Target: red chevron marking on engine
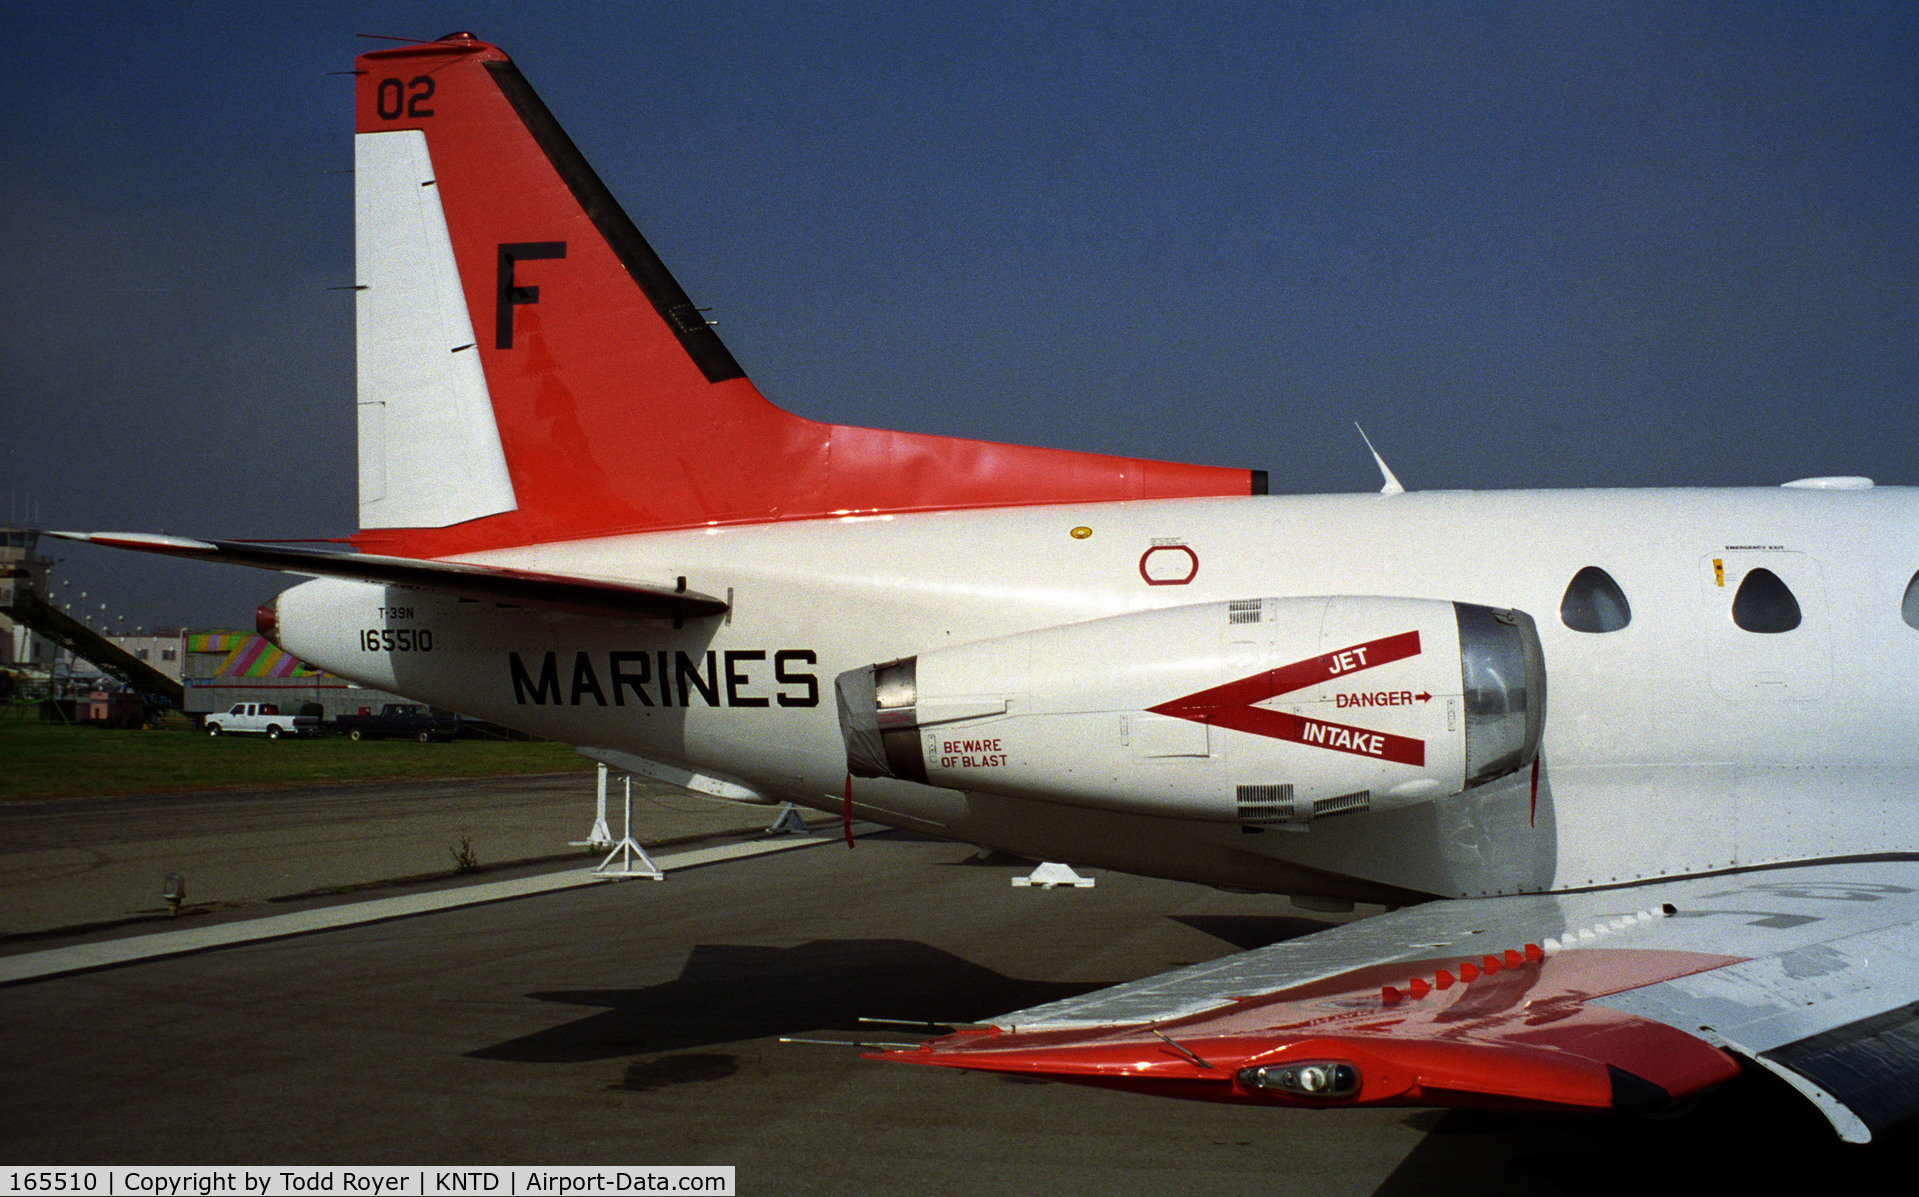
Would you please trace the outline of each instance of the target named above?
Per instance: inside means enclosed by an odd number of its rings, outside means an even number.
[[[1425,741],[1343,724],[1336,724],[1257,706],[1262,701],[1329,680],[1417,656],[1421,651],[1419,633],[1415,630],[1366,642],[1296,662],[1177,698],[1147,709],[1151,712],[1340,752],[1423,767]]]

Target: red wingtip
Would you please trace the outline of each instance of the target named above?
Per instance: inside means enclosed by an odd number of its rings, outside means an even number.
[[[1625,1098],[1663,1102],[1703,1091],[1738,1074],[1738,1066],[1726,1053],[1676,1028],[1584,1001],[1588,993],[1638,987],[1736,962],[1736,958],[1677,952],[1597,949],[1550,957],[1541,966],[1507,978],[1464,1020],[1459,1000],[1396,1004],[1385,1014],[1369,1000],[1374,991],[1389,1003],[1403,990],[1381,983],[1380,965],[1346,974],[1351,988],[1321,982],[1162,1024],[1138,1023],[954,1035],[880,1057],[888,1060],[1033,1076],[1169,1096],[1220,1101],[1314,1106],[1417,1105],[1598,1110],[1619,1107]],[[1265,1083],[1277,1065],[1331,1061],[1351,1067],[1359,1087],[1338,1097],[1285,1092]],[[1417,977],[1409,985],[1415,998],[1431,988]],[[1536,1017],[1541,1006],[1555,1011],[1549,1020]]]

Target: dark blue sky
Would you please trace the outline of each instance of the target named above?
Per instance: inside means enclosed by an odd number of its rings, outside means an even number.
[[[1376,489],[1377,476],[1350,424],[1359,419],[1409,488],[1754,485],[1841,472],[1911,485],[1919,436],[1919,6],[1901,3],[1441,5],[1080,5],[640,4],[8,5],[9,118],[0,129],[0,450],[11,510],[29,497],[43,526],[221,536],[317,536],[350,533],[354,516],[352,324],[352,283],[349,79],[360,32],[429,37],[466,27],[512,54],[766,395],[816,419],[1269,469],[1275,492]],[[134,622],[240,623],[287,579],[70,547],[60,572]]]

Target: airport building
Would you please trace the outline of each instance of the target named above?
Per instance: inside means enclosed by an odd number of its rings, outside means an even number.
[[[183,646],[186,634],[182,628],[154,628],[139,634],[110,636],[105,638],[138,660],[147,663],[164,675],[175,681],[183,680]]]
[[[0,666],[45,669],[51,665],[57,646],[50,640],[7,614],[19,602],[46,596],[49,571],[54,562],[39,551],[39,530],[20,526],[0,527]]]

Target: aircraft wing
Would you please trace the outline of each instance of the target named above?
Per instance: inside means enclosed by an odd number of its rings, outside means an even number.
[[[1919,862],[1877,860],[1774,868],[1598,891],[1441,901],[1391,912],[1246,953],[1022,1011],[879,1058],[1019,1074],[1202,1099],[1319,1106],[1394,1105],[1658,1109],[1731,1079],[1743,1058],[1779,1075],[1819,1106],[1845,1140],[1856,1142],[1919,1113]]]
[[[651,587],[610,579],[550,574],[488,565],[355,553],[346,553],[229,541],[209,541],[151,534],[52,532],[62,538],[106,546],[318,576],[338,577],[406,586],[460,597],[593,616],[635,619],[696,618],[724,613],[728,605],[718,598],[679,588]]]

